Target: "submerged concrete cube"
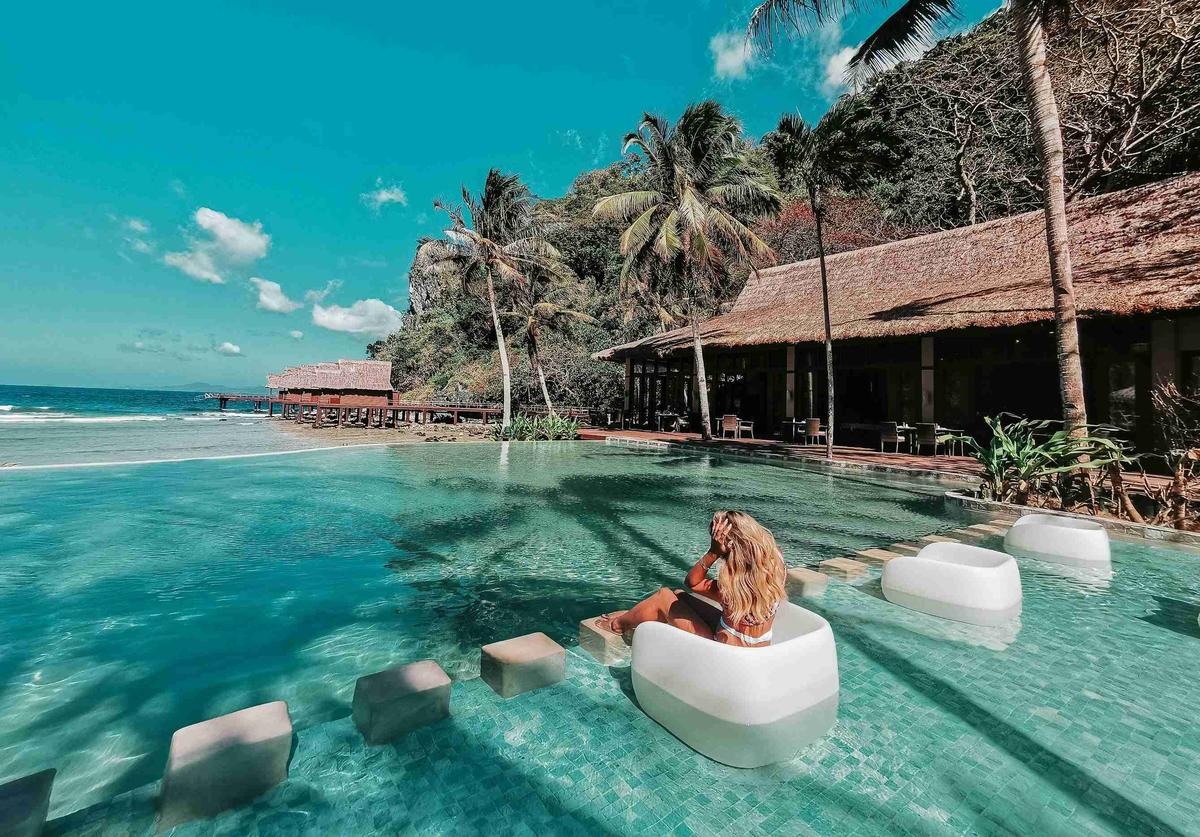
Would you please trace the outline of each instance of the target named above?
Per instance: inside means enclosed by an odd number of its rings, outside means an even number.
[[[922,547],[911,543],[900,542],[890,545],[887,549],[892,552],[902,556],[907,555],[917,555]]]
[[[622,636],[599,626],[596,621],[601,617],[593,617],[579,622],[579,644],[582,649],[593,656],[601,664],[607,666],[616,665],[628,661],[631,655],[631,649]]]
[[[481,678],[505,699],[525,692],[560,682],[565,678],[565,650],[545,634],[538,632],[486,645],[481,648]]]
[[[56,773],[56,769],[47,769],[0,785],[0,834],[4,837],[37,837],[41,834],[48,814],[51,792]]]
[[[891,560],[900,556],[899,554],[886,549],[876,548],[869,548],[856,552],[857,557],[867,563],[881,566]]]
[[[794,567],[787,570],[786,590],[789,596],[813,596],[821,594],[826,590],[828,583],[828,578],[825,574],[803,567]]]
[[[835,558],[824,561],[819,564],[820,570],[827,575],[844,580],[850,580],[866,574],[869,570],[869,565],[857,560],[848,558]]]
[[[434,660],[424,660],[362,677],[357,681],[353,698],[352,715],[355,724],[369,745],[385,743],[409,731],[448,718],[450,714],[451,679]]]
[[[173,734],[160,794],[158,831],[164,831],[187,821],[210,817],[253,800],[287,778],[292,741],[292,725],[285,701],[277,701],[248,708],[182,728]]]

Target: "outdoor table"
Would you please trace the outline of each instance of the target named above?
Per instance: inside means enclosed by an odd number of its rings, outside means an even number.
[[[794,418],[792,419],[787,419],[782,422],[782,426],[790,428],[791,432],[791,438],[794,442],[796,439],[797,428],[804,428],[807,423],[803,420],[799,420]]]

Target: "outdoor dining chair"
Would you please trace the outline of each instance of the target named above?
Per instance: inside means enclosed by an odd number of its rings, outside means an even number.
[[[811,445],[817,442],[825,439],[827,434],[826,429],[822,427],[820,418],[808,418],[806,421],[805,435],[806,439],[806,444]]]
[[[919,454],[923,447],[932,447],[934,457],[938,454],[938,448],[944,445],[948,447],[952,446],[955,437],[953,433],[948,433],[946,428],[942,428],[934,423],[916,423],[915,451]]]
[[[726,438],[729,433],[735,438],[740,437],[740,422],[736,415],[727,414],[722,416],[721,423],[721,438]]]
[[[894,445],[894,452],[898,453],[900,444],[907,442],[907,437],[899,432],[899,424],[896,422],[883,422],[881,425],[880,442],[880,451],[884,452],[885,443]]]

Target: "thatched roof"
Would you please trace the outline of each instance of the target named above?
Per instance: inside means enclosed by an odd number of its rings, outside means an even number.
[[[281,373],[267,375],[267,386],[272,389],[292,389],[346,391],[391,391],[391,363],[387,361],[365,360],[340,360],[289,368]]]
[[[1043,215],[1039,211],[827,257],[834,339],[879,338],[928,334],[977,327],[1003,327],[1053,319],[1053,308]],[[1128,315],[1200,309],[1200,174],[1191,174],[1150,185],[1078,201],[1068,208],[1077,307],[1081,316]],[[704,322],[701,335],[707,347],[736,347],[813,342],[824,340],[819,263],[816,259],[766,269],[751,277],[729,312]],[[690,347],[690,330],[684,328],[607,349],[595,355],[599,360],[665,354]]]

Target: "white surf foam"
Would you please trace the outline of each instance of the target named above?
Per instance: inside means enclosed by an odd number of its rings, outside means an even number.
[[[139,415],[121,416],[70,416],[65,414],[47,415],[49,414],[33,415],[17,414],[0,416],[0,424],[11,424],[26,423],[30,424],[49,423],[67,423],[90,424],[139,422],[157,422],[166,420],[166,416]]]

